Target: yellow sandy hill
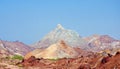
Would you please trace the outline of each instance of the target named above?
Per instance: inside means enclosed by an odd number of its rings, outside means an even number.
[[[65,58],[73,58],[79,54],[73,49],[73,48],[69,46],[63,41],[59,41],[58,43],[50,45],[50,46],[42,51],[38,50],[38,49],[31,52],[24,57],[26,58],[27,56],[27,58],[31,56],[31,55],[36,57],[37,58],[51,59]],[[36,52],[38,53],[35,53]]]

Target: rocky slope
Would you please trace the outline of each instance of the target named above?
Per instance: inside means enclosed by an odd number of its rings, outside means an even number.
[[[88,37],[84,38],[88,43],[88,47],[89,45],[94,52],[99,52],[105,50],[111,50],[112,51],[113,50],[120,49],[120,40],[117,40],[107,35],[95,35]]]
[[[114,55],[109,55],[109,53],[106,57],[102,56],[95,54],[97,55],[91,55],[94,57],[88,57],[90,56],[86,57],[70,58],[64,58],[56,60],[42,59],[38,59],[33,56],[32,55],[29,59],[25,59],[22,63],[23,66],[27,68],[26,69],[32,68],[35,69],[33,68],[44,69],[120,69],[120,58],[119,60],[120,56],[120,52],[118,52]]]
[[[38,50],[38,49],[33,51],[25,56],[25,58],[29,58],[31,56],[35,56],[37,58],[52,59],[56,59],[63,58],[73,58],[77,56],[78,56],[78,52],[76,51],[75,50],[75,49],[69,46],[63,41],[60,41],[56,43],[51,45],[47,48],[41,51],[42,50]]]
[[[1,56],[6,55],[6,56],[11,55],[15,55],[15,54],[23,56],[27,53],[33,50],[33,48],[28,46],[28,45],[25,44],[21,42],[16,41],[14,42],[6,41],[0,40],[0,52]]]

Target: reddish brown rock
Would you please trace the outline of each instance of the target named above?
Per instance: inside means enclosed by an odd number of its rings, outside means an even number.
[[[120,55],[118,51],[116,54],[117,55],[109,56],[109,55],[105,57],[99,56],[101,55],[97,55],[94,57],[85,57],[73,58],[69,58],[55,59],[38,59],[34,57],[30,57],[29,59],[25,59],[22,63],[24,66],[25,67],[31,67],[35,68],[36,67],[44,69],[112,69],[117,68],[115,69],[120,69]]]

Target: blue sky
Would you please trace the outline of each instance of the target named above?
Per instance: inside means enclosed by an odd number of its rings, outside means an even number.
[[[115,38],[120,39],[120,0],[0,0],[0,38],[4,40],[13,41],[18,40],[27,44],[31,44],[39,40],[44,36],[50,31],[55,28],[58,23],[62,24],[65,28],[74,30],[84,37],[89,36],[93,34],[107,34]]]

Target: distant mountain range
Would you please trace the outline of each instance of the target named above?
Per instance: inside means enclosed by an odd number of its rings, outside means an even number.
[[[53,45],[61,41],[63,41],[66,45],[71,47],[72,50],[76,52],[77,50],[77,54],[78,52],[80,57],[80,55],[84,56],[85,54],[88,55],[93,54],[89,52],[105,53],[103,52],[108,53],[115,54],[116,52],[116,51],[120,50],[120,40],[117,40],[107,35],[94,35],[87,37],[84,38],[80,37],[80,36],[77,32],[63,28],[62,25],[58,24],[57,27],[50,32],[39,41],[32,45],[32,47],[39,48],[41,48],[36,50],[35,50],[29,54],[27,55],[31,56],[29,55],[33,55],[36,57],[40,57],[44,58],[48,57],[52,56],[50,57],[55,57],[54,55],[56,54],[56,58],[58,54],[60,57],[60,53],[57,52],[61,52],[62,49],[58,46],[60,45]],[[65,50],[67,52],[71,51],[67,49],[64,49],[64,53],[63,51],[62,53],[65,54]],[[36,56],[35,53],[37,52],[39,55]],[[49,54],[49,56],[44,56],[47,54]],[[50,53],[52,50],[53,52],[50,55]],[[63,56],[61,53],[61,58]],[[73,55],[69,56],[69,57],[73,57],[71,56]],[[67,55],[66,57],[68,57]],[[57,50],[54,50],[55,49]],[[42,54],[44,55],[41,55]]]
[[[34,44],[29,46],[21,42],[15,41],[17,42],[13,42],[0,40],[0,55],[7,54],[5,55],[12,54],[18,54],[24,56],[26,53],[27,55],[27,59],[30,56],[34,55],[35,57],[46,58],[47,58],[49,54],[49,57],[61,57],[59,58],[64,57],[73,57],[73,55],[75,56],[75,53],[80,55],[80,54],[84,55],[86,52],[86,54],[90,52],[106,52],[114,54],[117,50],[120,50],[120,40],[117,40],[107,35],[94,35],[87,37],[82,38],[84,37],[82,37],[76,32],[75,31],[66,29],[61,26],[63,25],[58,24],[57,27],[50,32],[40,40]],[[65,45],[61,44],[61,42],[62,40]],[[71,56],[70,53],[70,52],[73,53]],[[51,52],[53,53],[50,53]]]
[[[66,44],[72,47],[78,47],[85,50],[90,50],[94,52],[97,52],[102,50],[116,48],[120,48],[120,40],[117,40],[107,35],[94,35],[87,37],[84,38],[80,37],[80,36],[77,32],[63,28],[62,25],[58,24],[57,27],[50,32],[39,41],[32,45],[32,47],[39,48],[46,48],[50,46],[52,44],[54,44],[58,42],[59,41],[64,40]]]

